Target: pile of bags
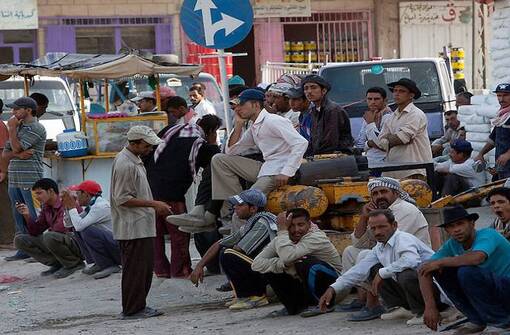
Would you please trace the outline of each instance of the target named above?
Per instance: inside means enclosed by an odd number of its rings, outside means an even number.
[[[490,44],[492,64],[492,83],[505,83],[510,82],[510,39],[508,38],[510,35],[510,0],[500,0],[495,3],[496,9],[491,17],[492,35],[492,40]]]
[[[497,115],[499,108],[498,100],[494,94],[490,94],[488,95],[483,95],[473,96],[471,100],[472,105],[464,106],[460,106],[458,110],[458,116],[460,121],[465,125],[466,133],[466,140],[472,144],[473,150],[472,158],[476,157],[481,150],[486,144],[492,129],[491,120]],[[485,156],[488,167],[495,167],[495,158],[494,149]]]

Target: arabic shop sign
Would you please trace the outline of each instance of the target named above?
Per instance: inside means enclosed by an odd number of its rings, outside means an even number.
[[[37,0],[0,0],[0,30],[15,30],[34,29],[38,29],[38,21]]]
[[[400,23],[404,25],[408,25],[425,24],[429,25],[442,24],[471,24],[472,20],[472,1],[416,1],[414,2],[400,2]]]
[[[251,0],[255,19],[256,18],[281,17],[311,17],[311,0]]]

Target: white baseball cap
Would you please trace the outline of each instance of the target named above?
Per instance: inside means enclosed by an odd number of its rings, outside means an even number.
[[[149,144],[154,145],[158,145],[163,142],[156,134],[152,129],[146,126],[135,126],[131,127],[127,134],[127,139],[130,141],[139,140],[143,140]]]

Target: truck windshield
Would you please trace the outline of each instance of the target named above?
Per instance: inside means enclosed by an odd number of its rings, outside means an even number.
[[[32,86],[30,86],[30,93],[41,93],[48,97],[49,103],[46,113],[42,117],[41,119],[61,119],[61,114],[66,114],[73,111],[73,106],[69,96],[63,84],[58,81],[54,81],[36,80]],[[4,105],[4,111],[1,118],[5,120],[11,116],[10,109],[5,106],[20,97],[24,96],[23,81],[19,80],[6,81],[0,82],[0,97],[3,101]]]
[[[359,65],[356,64],[340,65],[336,67],[325,68],[320,74],[331,84],[332,88],[328,96],[334,101],[342,105],[363,104],[365,100],[366,91],[370,88],[376,86],[386,89],[388,96],[388,103],[392,102],[392,95],[386,84],[397,81],[402,78],[408,78],[414,80],[419,88],[422,92],[422,97],[416,102],[424,103],[441,101],[441,95],[439,79],[436,67],[434,62],[410,62],[388,63],[374,63]]]

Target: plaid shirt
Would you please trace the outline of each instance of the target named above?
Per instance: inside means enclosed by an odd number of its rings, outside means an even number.
[[[30,149],[34,150],[33,155],[29,158],[24,160],[16,158],[11,159],[8,169],[9,181],[9,188],[26,188],[30,189],[37,180],[43,178],[43,158],[46,139],[46,131],[43,125],[36,120],[32,122],[30,123],[21,123],[18,128],[17,137],[19,140],[23,151]],[[7,141],[4,150],[8,151],[12,151],[12,147],[10,141]]]

